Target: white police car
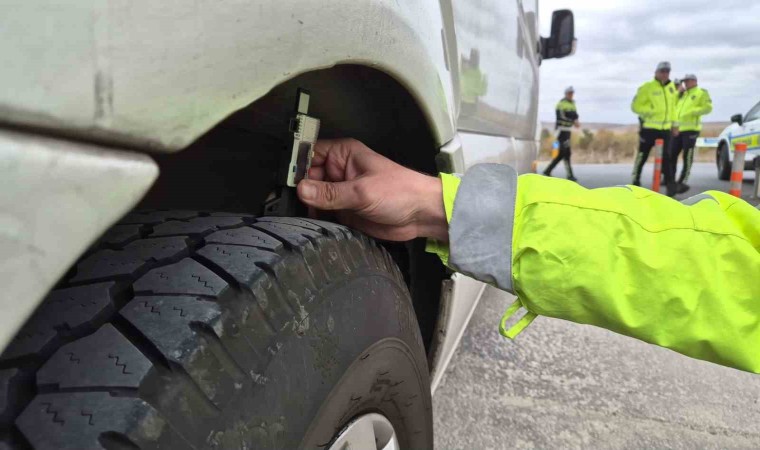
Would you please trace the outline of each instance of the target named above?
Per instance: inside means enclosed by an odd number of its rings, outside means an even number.
[[[747,143],[747,149],[745,160],[744,170],[750,170],[754,169],[756,163],[760,165],[760,102],[757,102],[744,116],[737,114],[731,117],[731,125],[725,128],[719,136],[718,149],[716,155],[716,159],[719,179],[724,180],[729,180],[732,167],[734,151],[734,146],[738,143]]]

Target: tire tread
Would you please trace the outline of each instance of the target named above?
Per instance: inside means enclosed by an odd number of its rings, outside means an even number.
[[[34,448],[104,448],[111,449],[152,448],[181,442],[185,448],[205,448],[209,421],[216,420],[236,399],[238,391],[261,382],[264,369],[279,349],[275,336],[285,329],[297,331],[305,307],[320,287],[358,268],[384,269],[402,285],[404,280],[383,250],[367,238],[335,224],[308,219],[257,217],[243,214],[184,211],[132,212],[102,237],[63,282],[62,287],[51,292],[0,357],[0,444],[13,448],[26,448],[25,440]],[[157,441],[150,438],[148,425],[164,430]],[[181,402],[194,406],[195,415],[183,414]],[[321,259],[319,251],[326,251],[329,257]]]

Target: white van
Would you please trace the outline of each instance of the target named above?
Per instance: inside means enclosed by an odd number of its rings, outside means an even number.
[[[399,163],[427,173],[462,172],[472,164],[488,161],[509,164],[526,173],[536,155],[538,81],[540,60],[568,56],[574,49],[572,12],[555,11],[550,38],[538,38],[537,0],[477,1],[473,0],[197,1],[75,1],[30,0],[3,4],[0,22],[0,351],[0,449],[432,448],[431,398],[485,285],[449,271],[417,241],[381,244],[334,223],[306,219],[288,184],[291,162],[294,134],[288,124],[298,111],[320,122],[320,137],[353,137]]]

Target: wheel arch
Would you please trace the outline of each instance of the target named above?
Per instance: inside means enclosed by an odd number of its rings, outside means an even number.
[[[230,114],[203,135],[178,152],[153,155],[162,170],[158,181],[139,205],[143,208],[160,208],[229,209],[258,213],[264,199],[276,182],[275,177],[282,153],[290,151],[289,119],[293,117],[297,88],[307,89],[311,94],[309,114],[320,119],[320,138],[350,137],[361,141],[374,150],[403,165],[430,174],[436,174],[435,157],[440,147],[434,123],[425,112],[426,108],[409,88],[384,71],[364,65],[344,64],[306,72],[279,84],[261,98]]]
[[[288,119],[293,116],[297,89],[302,87],[311,93],[309,113],[321,120],[320,138],[350,137],[358,139],[373,149],[404,166],[433,175],[437,173],[435,158],[440,147],[434,123],[413,91],[388,73],[365,65],[345,64],[303,73],[275,87],[268,94],[230,115],[180,152],[153,155],[160,168],[160,177],[137,208],[144,209],[181,209],[262,213],[264,202],[276,185],[276,176],[284,152],[289,151]],[[425,243],[422,238],[411,242],[384,244],[402,270],[413,297],[417,318],[427,351],[430,347],[439,311],[441,282],[446,276],[445,269],[436,256],[424,252]]]

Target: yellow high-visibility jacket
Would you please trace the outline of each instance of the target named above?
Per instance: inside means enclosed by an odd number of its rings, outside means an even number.
[[[632,111],[642,119],[642,127],[650,129],[663,130],[670,129],[677,120],[676,107],[678,99],[678,94],[677,89],[673,82],[671,81],[664,85],[659,81],[654,79],[644,83],[639,87],[635,96],[632,101],[631,107]]]
[[[589,190],[569,181],[529,174],[518,177],[513,168],[496,164],[482,164],[471,167],[462,178],[442,174],[444,204],[449,222],[449,246],[431,243],[430,247],[453,269],[517,295],[518,300],[503,315],[500,332],[512,339],[538,315],[598,326],[697,358],[760,374],[760,211],[742,200],[713,190],[681,202],[634,185]],[[510,329],[505,329],[506,320],[521,306],[529,312]]]
[[[712,111],[712,101],[708,92],[700,87],[696,86],[684,92],[682,96],[678,99],[676,110],[677,110],[677,119],[676,124],[681,131],[701,131],[702,127],[701,116],[708,114]]]

